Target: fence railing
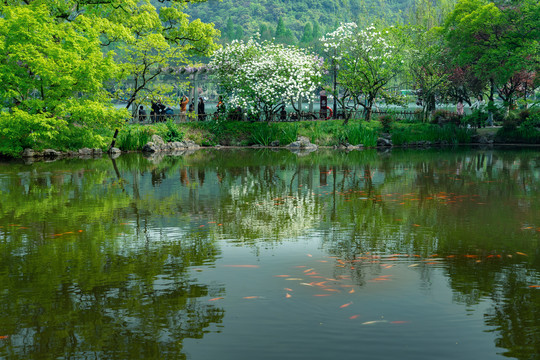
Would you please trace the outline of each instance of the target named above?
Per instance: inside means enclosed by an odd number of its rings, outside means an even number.
[[[131,123],[148,124],[160,122],[164,122],[170,119],[177,123],[187,122],[204,121],[212,120],[217,118],[217,112],[213,113],[197,115],[196,113],[178,114],[153,115],[137,116],[133,117],[130,121]],[[300,112],[289,112],[272,114],[270,121],[275,122],[315,121],[327,120],[331,118],[329,112],[324,118],[319,111],[309,112],[302,111]],[[396,121],[402,120],[409,121],[417,120],[419,113],[415,111],[401,110],[381,111],[383,110],[372,110],[372,119],[376,120],[380,117],[386,115],[392,115]],[[235,114],[229,114],[229,120],[244,121],[268,121],[264,119],[251,119]],[[364,118],[364,112],[360,110],[351,115],[351,119]],[[336,119],[345,119],[343,111],[338,111],[336,115]]]

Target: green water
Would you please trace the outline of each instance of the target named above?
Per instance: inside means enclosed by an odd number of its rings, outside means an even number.
[[[533,149],[480,150],[459,148],[448,150],[410,150],[346,152],[321,151],[299,156],[286,151],[252,150],[205,150],[183,155],[148,158],[126,154],[117,159],[73,160],[27,164],[20,162],[0,163],[0,359],[454,359],[540,359],[540,151]]]

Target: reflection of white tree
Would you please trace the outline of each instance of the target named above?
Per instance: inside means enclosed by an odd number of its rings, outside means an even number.
[[[227,211],[226,217],[237,219],[229,225],[231,232],[237,235],[241,241],[259,239],[277,239],[295,237],[304,234],[306,230],[316,227],[322,211],[321,205],[314,193],[306,189],[292,194],[285,188],[281,187],[260,191],[260,181],[251,175],[241,183],[231,186],[229,193],[233,205],[223,211]]]

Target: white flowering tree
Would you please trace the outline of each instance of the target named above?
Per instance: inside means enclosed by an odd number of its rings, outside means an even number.
[[[295,104],[299,98],[309,97],[319,85],[324,61],[315,55],[309,54],[304,49],[267,42],[261,43],[254,39],[248,41],[235,41],[216,51],[209,65],[216,76],[222,88],[227,93],[229,105],[233,107],[240,107],[246,111],[257,116],[263,116],[267,121],[271,121],[275,113],[288,102]]]
[[[389,85],[397,77],[404,67],[404,62],[402,58],[403,48],[398,43],[397,29],[393,28],[378,30],[372,25],[365,29],[359,29],[356,23],[344,23],[333,32],[326,35],[321,39],[324,49],[335,66],[340,68],[336,79],[345,91],[342,101],[353,100],[353,111],[361,107],[365,110],[365,116],[367,121],[371,119],[372,108],[377,97],[383,97],[387,103],[395,103],[400,101],[390,90]]]

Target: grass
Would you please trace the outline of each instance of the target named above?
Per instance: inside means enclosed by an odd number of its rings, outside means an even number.
[[[333,146],[348,143],[355,145],[362,144],[366,147],[374,147],[382,129],[381,122],[374,120],[368,123],[362,120],[350,120],[347,125],[343,125],[343,120],[328,120],[326,121],[306,121],[290,123],[244,122],[216,121],[183,123],[174,125],[161,123],[148,126],[132,125],[121,131],[119,138],[119,145],[122,149],[129,150],[140,149],[154,133],[166,138],[175,136],[190,140],[202,146],[213,146],[219,144],[225,146],[244,146],[259,145],[268,146],[277,139],[282,147],[296,140],[300,135],[309,138],[311,142],[321,146]],[[425,123],[409,123],[393,122],[391,126],[392,142],[398,146],[424,140],[434,142],[446,141],[451,144],[464,143],[469,142],[474,130],[449,125],[441,126]]]

